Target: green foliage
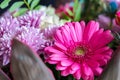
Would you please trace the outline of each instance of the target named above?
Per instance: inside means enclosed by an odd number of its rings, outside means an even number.
[[[40,9],[40,5],[39,4],[40,0],[24,0],[22,1],[18,1],[13,3],[13,4],[9,9],[10,12],[14,12],[15,11],[15,13],[12,15],[14,16],[18,16],[23,14],[27,12],[25,11],[31,10],[35,10]],[[1,10],[2,9],[6,8],[9,4],[9,2],[12,0],[3,0],[3,1],[0,5]],[[25,7],[22,6],[25,5]],[[16,11],[16,10],[17,10],[18,11]]]
[[[102,12],[106,7],[104,4],[103,0],[98,0],[100,1],[96,0],[84,0],[84,7],[83,7],[81,15],[82,19],[88,22],[89,20],[93,20],[97,18],[98,16],[98,14],[102,13]]]
[[[33,9],[37,6],[40,0],[33,0],[31,4],[30,8]]]
[[[73,12],[72,11],[68,9],[67,11],[70,16],[74,16]]]
[[[38,6],[33,9],[37,10],[40,9],[41,6],[39,4]]]
[[[73,9],[74,15],[74,21],[79,21],[81,16],[81,5],[78,0],[75,0]]]
[[[12,0],[4,0],[0,5],[1,10],[2,9],[6,8],[9,4],[9,2]]]
[[[10,8],[9,11],[12,12],[21,7],[24,3],[23,1],[17,1],[19,2],[15,2]]]
[[[23,14],[29,9],[25,8],[21,8],[18,10],[19,11],[12,15],[14,16],[15,16],[15,17]]]
[[[25,5],[26,5],[29,10],[40,9],[40,5],[39,4],[40,0],[26,0],[28,1],[24,0]]]
[[[74,0],[73,11],[69,9],[67,9],[67,11],[68,15],[67,16],[64,12],[63,14],[63,18],[70,21],[80,21],[81,15],[81,2],[80,4],[79,0]]]
[[[28,4],[32,3],[30,2],[34,0],[27,0]]]
[[[63,13],[63,18],[68,21],[73,21],[72,18],[67,15]]]
[[[64,11],[62,14],[62,18],[67,20],[70,21],[80,21],[81,17],[81,8],[83,1],[79,0],[81,1],[77,0],[74,0],[74,5],[69,7],[70,8],[66,8],[67,15]],[[72,11],[71,9],[72,6]]]
[[[73,12],[74,11],[75,13],[78,6],[79,1],[78,0],[74,0]]]

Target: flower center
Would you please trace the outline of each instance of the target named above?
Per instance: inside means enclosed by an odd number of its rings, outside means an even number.
[[[73,59],[75,61],[79,63],[80,63],[85,60],[86,60],[86,57],[89,57],[91,55],[92,51],[90,47],[86,42],[86,44],[84,43],[77,43],[75,44],[70,46],[67,51],[66,54],[67,55]]]
[[[82,48],[78,48],[75,50],[75,54],[78,56],[83,56],[85,54],[85,50]]]

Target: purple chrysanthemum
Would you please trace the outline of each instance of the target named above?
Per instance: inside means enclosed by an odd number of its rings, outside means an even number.
[[[44,42],[46,43],[41,44],[40,51],[41,52],[43,52],[45,47],[50,46],[52,45],[54,41],[53,40],[52,38],[55,31],[62,23],[59,18],[55,13],[55,12],[54,8],[50,7],[47,7],[43,6],[39,9],[41,10],[35,10],[27,12],[25,15],[20,16],[17,18],[19,22],[20,26],[24,26],[31,27],[39,28],[41,32],[42,32],[44,37]]]
[[[9,15],[7,15],[0,18],[0,66],[3,65],[4,65],[8,64],[9,60],[10,53],[11,49],[10,44],[11,46],[11,39],[16,36],[19,32],[19,30],[18,26],[19,26],[17,21],[14,17],[14,20],[13,17]]]
[[[21,26],[23,27],[20,28],[21,34],[19,34],[16,38],[30,46],[35,52],[40,51],[38,50],[42,48],[42,44],[46,43],[45,42],[44,38],[43,33],[41,33],[40,29],[32,27]]]
[[[17,18],[20,24],[20,26],[28,26],[33,27],[31,26],[38,27],[39,27],[41,18],[41,16],[43,12],[37,11],[30,11],[28,12],[24,15],[20,16]]]
[[[47,39],[51,40],[52,38],[53,40],[53,36],[56,30],[57,28],[58,30],[58,26],[54,25],[49,27],[48,27],[40,31],[44,32],[43,33],[43,34],[46,38]]]
[[[36,52],[43,48],[42,45],[42,43],[43,45],[45,41],[43,37],[43,32],[42,34],[39,28],[22,26],[20,27],[19,23],[16,18],[14,18],[10,15],[5,15],[5,16],[0,18],[0,65],[3,66],[8,64],[9,63],[9,59],[11,52],[11,40],[14,38],[16,38],[28,45]]]
[[[54,8],[50,7],[41,6],[40,10],[37,10],[29,11],[23,15],[18,17],[19,18],[17,18],[20,24],[20,26],[26,26],[33,27],[37,28],[44,29],[48,27],[54,26],[54,25],[58,26],[62,24],[62,20],[61,22],[59,18],[55,13],[55,12]]]
[[[11,42],[12,38],[16,38],[28,45],[36,52],[38,52],[40,54],[44,52],[44,48],[49,46],[53,45],[54,41],[52,38],[53,35],[55,31],[61,23],[58,16],[56,16],[54,10],[50,10],[53,9],[50,7],[46,8],[48,7],[43,7],[39,10],[30,11],[26,13],[24,13],[26,14],[18,17],[17,18],[17,19],[12,17],[10,14],[5,14],[6,17],[2,17],[0,21],[1,21],[0,26],[0,57],[1,65],[5,65],[9,63],[9,58],[11,50]]]

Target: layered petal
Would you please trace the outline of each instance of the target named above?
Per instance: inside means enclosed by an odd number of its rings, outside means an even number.
[[[89,41],[95,32],[99,30],[99,26],[98,22],[92,21],[88,22],[88,23],[85,29],[83,37],[85,41]],[[96,27],[93,27],[94,26]]]
[[[93,35],[96,37],[91,37],[95,39],[93,40],[92,38],[91,44],[93,48],[94,49],[98,49],[105,46],[113,40],[113,37],[110,31],[109,30],[99,33],[100,31],[97,33]]]

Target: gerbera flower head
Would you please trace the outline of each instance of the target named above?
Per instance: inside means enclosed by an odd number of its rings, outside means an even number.
[[[108,61],[111,58],[112,50],[106,45],[113,40],[113,36],[112,36],[110,31],[109,30],[105,31],[104,30],[99,28],[99,23],[94,21],[90,21],[86,26],[84,21],[79,22],[81,23],[77,22],[71,22],[67,23],[63,26],[59,28],[56,32],[54,37],[55,39],[54,45],[52,46],[46,47],[45,49],[46,53],[50,56],[45,60],[49,63],[52,64],[57,64],[56,69],[61,71],[61,75],[66,76],[70,74],[71,74],[77,79],[90,80],[94,80],[94,75],[96,76],[100,75],[102,71],[102,67],[100,66],[104,66]]]

